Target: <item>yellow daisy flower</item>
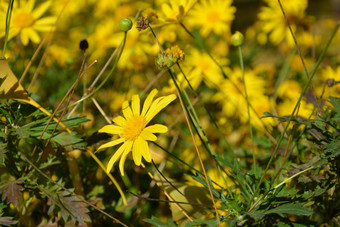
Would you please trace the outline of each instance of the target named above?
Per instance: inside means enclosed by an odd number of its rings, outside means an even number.
[[[269,39],[273,44],[278,45],[284,40],[291,46],[295,45],[291,34],[281,10],[280,6],[277,1],[265,0],[268,6],[262,7],[258,16],[262,24],[262,31],[269,35]],[[295,34],[299,39],[299,35],[303,29],[308,29],[311,17],[306,17],[305,11],[308,5],[308,0],[286,0],[281,2],[282,4],[290,24]]]
[[[333,68],[329,65],[324,68],[324,69],[320,70],[320,73],[318,77],[317,76],[317,81],[314,86],[318,97],[320,97],[323,92],[323,98],[328,100],[329,96],[337,97],[340,97],[340,84],[339,86],[340,78],[340,66],[335,67],[337,68]]]
[[[122,110],[124,117],[120,116],[114,118],[113,121],[116,125],[106,125],[98,131],[101,133],[117,134],[121,137],[102,145],[97,149],[100,150],[123,143],[110,159],[107,165],[107,171],[110,172],[115,162],[120,158],[119,166],[122,177],[124,174],[124,164],[127,156],[131,150],[134,162],[138,167],[141,163],[142,157],[148,162],[151,162],[151,156],[147,141],[154,141],[158,139],[153,133],[164,133],[168,130],[166,126],[160,124],[156,124],[148,126],[147,125],[153,118],[156,115],[164,108],[172,102],[177,97],[174,95],[163,96],[153,100],[158,91],[155,88],[147,97],[144,103],[142,111],[140,113],[140,99],[138,95],[132,96],[131,108],[128,101],[123,102],[122,106]]]
[[[199,27],[202,35],[205,36],[209,35],[212,31],[213,33],[221,35],[222,33],[229,32],[231,23],[234,18],[234,14],[236,10],[235,6],[231,6],[233,0],[203,0],[199,2],[201,3],[195,5],[193,9],[189,12],[187,21],[189,25]]]
[[[164,3],[161,5],[162,13],[161,17],[164,21],[173,23],[178,22],[182,22],[183,19],[187,14],[191,8],[195,5],[196,1],[197,0],[184,0],[180,1],[176,0],[171,0],[168,2]]]
[[[48,10],[51,4],[51,1],[47,1],[41,4],[34,10],[35,0],[30,0],[26,1],[23,0],[19,1],[14,1],[13,9],[11,19],[9,34],[9,39],[10,39],[20,34],[21,43],[26,46],[30,40],[34,43],[39,43],[41,39],[38,32],[45,32],[50,31],[53,27],[56,21],[56,17],[52,16],[41,18],[44,13]],[[6,18],[6,14],[8,5],[6,2],[1,2],[0,9],[0,18]],[[0,27],[0,37],[3,37],[5,34],[5,26]]]

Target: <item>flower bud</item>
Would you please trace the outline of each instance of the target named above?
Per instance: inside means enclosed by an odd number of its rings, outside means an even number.
[[[133,24],[131,20],[132,19],[127,18],[123,18],[122,20],[121,18],[119,25],[120,25],[120,29],[125,32],[130,30],[131,29]]]
[[[232,45],[236,46],[240,46],[242,45],[244,41],[244,37],[243,34],[238,31],[237,31],[232,35],[231,40]]]
[[[175,62],[172,56],[168,56],[162,53],[160,55],[159,53],[156,59],[156,65],[159,69],[164,70],[166,70],[173,66],[175,63]]]

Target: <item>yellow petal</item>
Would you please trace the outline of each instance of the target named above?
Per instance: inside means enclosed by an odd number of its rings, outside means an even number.
[[[33,9],[35,4],[35,0],[30,0],[25,3],[27,4],[21,5],[21,10],[22,8],[25,12],[30,13],[31,13]]]
[[[140,100],[138,95],[134,95],[132,98],[132,110],[134,115],[140,115]]]
[[[141,139],[140,137],[134,142],[132,150],[133,158],[135,165],[139,166],[141,163],[142,156],[140,155],[142,155],[140,150],[141,146],[140,143]]]
[[[113,119],[112,121],[118,125],[121,126],[125,125],[126,121],[126,119],[121,116],[118,116],[114,118]]]
[[[29,39],[29,32],[28,34],[27,29],[23,29],[20,34],[20,36],[22,43],[24,46],[28,45]]]
[[[42,26],[46,27],[51,28],[52,25],[53,27],[56,21],[57,17],[51,16],[49,17],[45,17],[40,19],[35,22],[35,26],[36,26],[38,27],[34,27],[38,29],[40,28],[39,26],[44,27]]]
[[[47,10],[50,6],[51,5],[51,1],[47,1],[39,5],[39,7],[38,7],[32,12],[32,16],[36,19],[41,17]]]
[[[126,119],[128,119],[132,117],[133,115],[132,111],[129,105],[128,101],[124,101],[122,105],[122,111]]]
[[[28,29],[29,33],[28,31],[29,37],[29,39],[32,40],[33,43],[39,43],[41,39],[40,38],[40,37],[36,31],[30,28],[28,28],[29,30]]]
[[[157,89],[153,89],[147,97],[144,103],[141,115],[144,116],[145,116],[145,115],[147,112],[152,103],[153,100],[155,96],[158,92],[158,90]]]
[[[103,133],[116,134],[120,134],[122,131],[122,127],[114,125],[107,125],[98,130],[99,133]]]
[[[132,144],[134,143],[130,142],[125,143],[127,144],[126,148],[125,149],[124,153],[123,153],[119,163],[119,167],[121,174],[121,176],[124,176],[124,167],[125,161],[127,156],[131,150]]]
[[[157,104],[151,106],[149,111],[148,112],[145,117],[147,122],[147,123],[157,114],[164,108],[172,102],[177,97],[174,95],[168,95],[170,96],[162,97]]]
[[[125,141],[125,140],[124,138],[121,138],[114,140],[104,144],[99,147],[96,152],[97,152],[103,149],[110,147],[112,147]]]
[[[145,140],[141,139],[140,142],[140,150],[142,155],[147,162],[151,162],[151,156],[148,144]]]
[[[125,144],[122,144],[112,157],[110,159],[107,165],[107,169],[106,167],[107,172],[110,172],[114,164],[117,160],[122,154],[124,152],[127,145],[127,143],[123,143]]]
[[[157,137],[155,135],[148,131],[143,130],[140,135],[141,136],[143,140],[154,141],[158,140],[157,139]]]
[[[154,124],[156,125],[151,125],[145,128],[144,131],[148,131],[152,133],[166,133],[168,130],[167,126],[166,126],[159,124]]]

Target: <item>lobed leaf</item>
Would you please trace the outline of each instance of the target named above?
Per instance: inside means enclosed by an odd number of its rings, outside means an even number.
[[[2,194],[2,200],[7,200],[7,203],[11,203],[16,207],[20,199],[20,190],[21,192],[24,188],[19,184],[21,184],[25,181],[22,179],[17,179],[19,180],[11,181],[0,186],[0,194]]]
[[[313,214],[313,211],[305,207],[303,207],[301,203],[297,203],[295,204],[287,204],[281,205],[277,207],[264,212],[266,214],[277,214],[281,216],[282,217],[285,215],[283,214],[288,214],[301,215],[308,216]]]
[[[56,206],[61,210],[62,218],[63,216],[64,221],[68,221],[67,220],[70,216],[73,222],[77,221],[80,223],[91,222],[91,220],[88,214],[89,211],[86,204],[82,201],[80,199],[78,196],[70,194],[71,193],[67,191],[55,190],[51,189],[43,188],[40,186],[37,187],[51,200],[51,205],[48,211],[49,215],[54,210]]]

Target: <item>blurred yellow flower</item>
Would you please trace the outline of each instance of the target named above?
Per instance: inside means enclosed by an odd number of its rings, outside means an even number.
[[[293,80],[287,80],[282,83],[278,89],[277,95],[278,95],[277,111],[279,116],[289,116],[293,110],[302,91],[302,89],[299,83]],[[308,103],[305,97],[301,100],[300,104],[301,103],[298,111],[298,115],[302,117],[308,118],[312,112],[314,106],[312,103]]]
[[[231,6],[233,0],[203,0],[194,6],[194,8],[189,12],[187,22],[191,26],[200,28],[200,31],[203,36],[206,36],[213,32],[220,35],[224,33],[230,33],[230,25],[234,18],[234,13],[236,12],[236,8],[233,6]]]
[[[276,45],[280,44],[285,39],[289,46],[294,46],[294,41],[291,34],[279,4],[277,1],[265,0],[268,6],[262,7],[258,16],[262,24],[262,29],[266,34],[270,34],[269,37],[270,42]],[[296,33],[298,28],[303,28],[304,29],[308,28],[309,24],[308,22],[310,18],[306,18],[305,11],[308,5],[308,0],[283,0],[282,3],[286,15],[293,31],[295,35],[299,35]]]
[[[107,56],[109,49],[109,48],[113,48],[116,44],[116,42],[112,34],[116,29],[116,24],[111,20],[104,20],[96,26],[94,32],[90,34],[88,38],[89,46],[89,52],[91,56],[89,61],[97,60],[99,60],[98,59],[102,61]]]
[[[161,19],[162,19],[167,22],[173,22],[171,23],[178,22],[182,22],[183,18],[187,15],[188,11],[194,6],[197,1],[195,0],[181,0],[183,1],[177,0],[169,0],[169,2],[163,3],[161,6],[162,12]]]
[[[188,55],[186,55],[186,59],[183,63],[184,72],[193,87],[197,88],[203,80],[210,87],[214,87],[219,84],[223,77],[220,69],[209,56],[207,53],[198,50],[194,48],[188,51]],[[216,59],[222,65],[226,65],[229,61],[226,59]]]
[[[326,66],[325,68],[321,70],[320,75],[318,78],[317,76],[318,80],[316,84],[315,82],[316,92],[319,98],[323,92],[323,99],[328,99],[330,95],[331,96],[336,97],[340,97],[340,66],[337,66],[339,67],[333,69],[331,66]]]
[[[232,117],[239,116],[241,121],[246,124],[248,118],[247,111],[247,103],[245,97],[245,89],[242,77],[242,70],[238,67],[236,67],[232,70],[226,70],[229,77],[229,79],[224,79],[220,82],[219,91],[215,97],[215,100],[219,101],[222,105],[222,111],[224,115],[228,117]],[[251,120],[254,125],[259,129],[263,130],[263,124],[270,125],[273,123],[271,119],[267,118],[261,120],[258,116],[263,116],[263,112],[270,112],[270,105],[269,98],[266,94],[267,90],[267,83],[265,79],[255,74],[254,70],[249,69],[245,71],[245,78],[246,86],[248,97],[249,102],[253,108],[250,109]]]
[[[54,27],[56,21],[56,17],[52,16],[45,17],[41,18],[46,12],[49,8],[51,4],[51,1],[44,2],[35,9],[34,10],[35,0],[27,0],[29,1],[22,0],[14,1],[9,34],[9,39],[10,39],[20,34],[20,39],[23,45],[27,46],[30,40],[34,43],[39,43],[41,39],[38,33],[43,32],[51,31]],[[6,18],[6,14],[8,5],[5,1],[2,1],[0,5],[0,18]],[[0,37],[3,37],[5,34],[5,27],[3,24],[0,28]]]
[[[114,118],[113,121],[117,125],[106,125],[98,131],[101,133],[117,134],[121,137],[102,145],[97,149],[99,150],[117,145],[123,143],[120,147],[110,159],[107,167],[107,171],[110,172],[114,164],[121,156],[119,166],[122,177],[124,174],[124,164],[127,156],[130,152],[132,150],[133,159],[135,164],[139,166],[143,157],[147,162],[151,162],[151,156],[147,141],[154,141],[158,139],[153,133],[164,133],[168,130],[166,126],[158,124],[147,126],[147,125],[153,118],[156,115],[164,108],[172,102],[177,97],[174,95],[162,96],[153,101],[154,98],[158,91],[155,88],[147,97],[144,103],[142,111],[140,113],[140,99],[138,95],[132,96],[131,108],[128,101],[123,102],[122,109],[124,117],[120,116]]]

